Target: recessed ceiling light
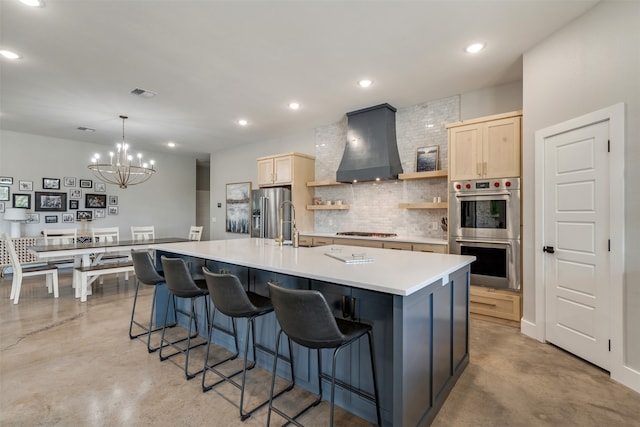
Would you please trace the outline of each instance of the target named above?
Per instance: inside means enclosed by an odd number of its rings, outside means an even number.
[[[14,52],[7,50],[0,50],[0,55],[8,59],[14,60],[16,59],[20,59],[21,57],[20,55]]]
[[[289,103],[289,108],[293,110],[298,110],[300,108],[300,104],[297,102],[293,102]]]
[[[167,145],[168,147],[173,148],[177,145],[173,142],[168,142]]]
[[[19,1],[25,5],[32,7],[43,7],[44,5],[44,1],[40,0],[21,0]]]
[[[372,80],[367,79],[363,79],[358,82],[358,85],[363,88],[367,88],[373,84]]]
[[[484,49],[486,45],[483,43],[473,43],[465,48],[465,51],[468,53],[477,53],[483,49]]]
[[[239,119],[238,122],[238,124],[242,126],[246,126],[248,123],[249,122],[245,119]]]

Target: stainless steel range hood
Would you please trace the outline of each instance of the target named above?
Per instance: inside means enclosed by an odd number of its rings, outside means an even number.
[[[396,139],[395,116],[396,109],[387,103],[348,113],[347,112],[348,124],[347,139],[342,160],[336,173],[336,181],[349,183],[359,181],[367,181],[393,179],[397,179],[399,173],[403,172],[399,156]]]

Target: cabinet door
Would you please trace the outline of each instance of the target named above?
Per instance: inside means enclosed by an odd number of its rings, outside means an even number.
[[[274,183],[279,185],[292,183],[293,179],[293,156],[286,156],[284,157],[277,157],[273,159],[274,164],[273,166],[275,170],[273,181]]]
[[[515,177],[520,176],[520,146],[521,136],[520,125],[521,117],[510,118],[488,122],[484,125],[483,136],[483,178],[496,178]]]
[[[273,184],[274,172],[274,163],[272,158],[266,159],[258,160],[257,165],[258,163],[258,185],[260,186]]]
[[[476,179],[480,177],[481,170],[482,140],[481,124],[473,124],[449,129],[449,175],[451,181]]]

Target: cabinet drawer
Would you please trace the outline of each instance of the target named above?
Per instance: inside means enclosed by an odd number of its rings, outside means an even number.
[[[331,238],[325,238],[317,237],[313,237],[312,240],[312,244],[313,246],[332,245],[333,243],[333,239]]]
[[[383,242],[383,248],[388,249],[402,250],[406,250],[411,251],[413,246],[411,243],[399,242]]]
[[[448,245],[443,245],[421,244],[413,244],[413,251],[431,252],[438,253],[448,253]]]
[[[470,286],[470,312],[473,313],[510,320],[520,321],[521,316],[520,303],[521,297],[519,293],[474,286]]]
[[[372,240],[356,239],[346,239],[338,238],[333,240],[333,244],[338,244],[350,246],[370,247],[377,248],[383,248],[383,243],[379,241]]]
[[[313,244],[313,238],[309,236],[300,236],[299,239],[299,246],[312,246]]]

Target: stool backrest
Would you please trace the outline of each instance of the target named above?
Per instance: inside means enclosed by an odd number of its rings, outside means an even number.
[[[236,275],[228,274],[217,274],[212,272],[203,266],[203,270],[210,296],[217,310],[230,317],[242,317],[249,316],[258,309],[250,301],[242,284]]]
[[[189,231],[188,238],[189,240],[196,241],[200,241],[202,236],[203,226],[191,226]]]
[[[108,227],[104,228],[92,228],[92,240],[95,244],[97,242],[100,243],[108,244],[115,243],[119,243],[119,227]]]
[[[144,241],[151,240],[155,239],[155,233],[154,226],[131,226],[131,230],[132,240],[137,241],[141,240]]]
[[[344,342],[344,336],[340,331],[330,308],[322,294],[315,290],[299,290],[287,289],[269,282],[270,297],[274,307],[277,319],[282,329],[290,339],[299,344],[309,348],[335,348]]]
[[[44,229],[43,231],[45,246],[51,245],[72,244],[76,243],[77,235],[77,229],[72,228],[70,229]]]
[[[161,260],[163,266],[165,282],[170,291],[176,296],[183,298],[189,298],[203,294],[203,290],[195,284],[185,261],[180,258],[168,258],[162,255]]]
[[[144,250],[132,250],[131,253],[135,275],[140,282],[149,285],[156,285],[165,281],[164,277],[159,274],[155,268],[153,261],[148,251]]]

